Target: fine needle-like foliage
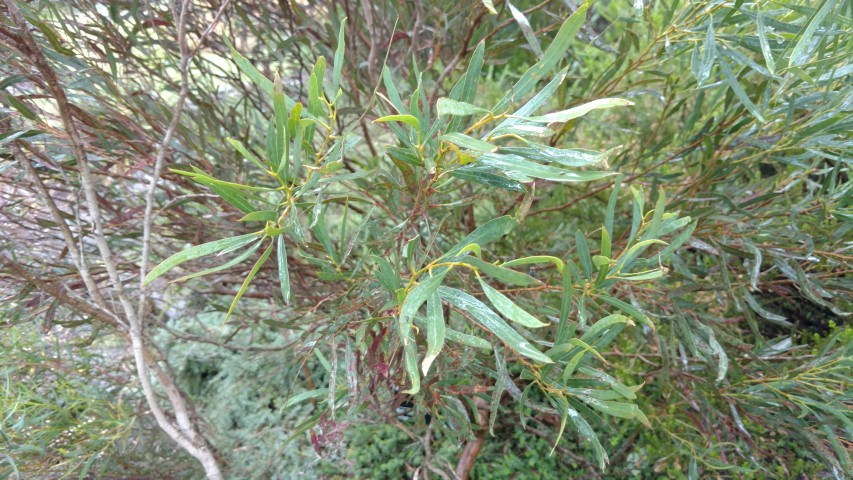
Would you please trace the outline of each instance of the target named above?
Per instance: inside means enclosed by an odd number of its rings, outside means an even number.
[[[851,242],[853,238],[851,8],[850,2],[533,2],[511,1],[351,2],[21,2],[3,0],[0,21],[0,202],[1,373],[0,479],[148,475],[179,478],[556,478],[846,478],[853,475],[851,372]]]

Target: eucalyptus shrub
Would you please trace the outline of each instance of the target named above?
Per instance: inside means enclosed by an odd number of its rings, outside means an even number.
[[[462,383],[473,389],[491,385],[490,425],[494,424],[505,391],[523,405],[554,411],[561,417],[558,440],[568,424],[592,445],[597,464],[603,469],[608,458],[587,418],[597,412],[650,424],[635,402],[640,385],[626,386],[610,373],[600,352],[628,327],[656,328],[648,316],[637,308],[608,294],[621,282],[648,282],[665,274],[662,261],[688,238],[689,218],[665,212],[665,195],[659,195],[654,210],[645,211],[643,193],[633,189],[634,220],[622,251],[611,251],[613,220],[618,200],[618,186],[602,215],[598,232],[576,232],[576,261],[551,255],[553,245],[499,255],[490,247],[511,233],[524,236],[523,222],[539,180],[543,188],[560,188],[561,184],[599,180],[615,173],[591,168],[605,164],[609,152],[559,147],[539,143],[558,126],[600,109],[632,105],[620,98],[601,98],[566,110],[537,114],[565,79],[566,71],[553,72],[585,19],[585,7],[567,18],[538,63],[530,67],[495,106],[488,108],[474,104],[486,46],[481,42],[449,96],[429,105],[419,83],[407,103],[402,100],[389,69],[382,70],[387,114],[372,121],[386,124],[393,135],[384,149],[397,171],[389,171],[370,158],[358,159],[360,137],[354,131],[334,129],[338,111],[346,107],[339,87],[345,46],[343,26],[330,77],[321,56],[311,71],[305,105],[286,96],[279,78],[271,82],[232,48],[235,63],[269,97],[274,109],[263,149],[228,140],[257,170],[251,181],[239,184],[218,179],[199,169],[172,171],[204,185],[246,215],[240,220],[255,231],[187,248],[162,262],[145,277],[146,285],[185,262],[204,256],[233,254],[229,261],[182,278],[206,275],[237,265],[260,252],[225,314],[226,323],[255,276],[268,261],[276,263],[283,304],[303,304],[292,293],[288,257],[315,267],[319,281],[346,283],[348,289],[332,301],[341,308],[351,305],[319,338],[311,335],[312,349],[347,343],[346,376],[332,368],[328,386],[303,392],[285,403],[320,397],[324,406],[298,432],[313,427],[337,408],[362,404],[373,382],[388,376],[415,400],[419,416],[428,411],[437,428],[473,440],[471,417],[464,404],[476,396],[452,394]],[[502,189],[521,194],[512,215],[499,215],[485,200],[475,203],[469,193],[475,187],[480,199]],[[473,207],[477,226],[462,238],[443,221],[462,205]],[[520,389],[507,373],[509,364],[521,364],[525,389]],[[598,255],[591,255],[587,237],[599,236]],[[540,279],[522,270],[541,265]],[[536,92],[537,80],[549,75],[554,77]],[[294,325],[296,334],[309,329]],[[577,322],[568,319],[576,309]]]
[[[54,335],[91,335],[94,358],[123,368],[132,362],[110,351],[129,329],[115,319],[123,290],[139,296],[140,341],[150,348],[154,396],[186,399],[195,436],[228,478],[347,477],[351,467],[362,477],[520,478],[524,470],[548,465],[551,474],[604,478],[732,476],[751,478],[851,475],[851,312],[850,51],[850,2],[633,2],[633,9],[614,2],[376,2],[195,4],[182,2],[123,5],[80,1],[20,6],[45,62],[16,37],[20,25],[0,16],[2,133],[0,137],[4,236],[0,236],[5,332],[15,332],[21,322],[44,322],[44,342],[32,335],[26,349],[0,341],[7,381],[0,478],[21,476],[21,464],[45,465],[38,473],[138,472],[198,476],[187,455],[163,461],[163,440],[140,415],[108,403],[109,391],[145,405],[132,377],[103,376],[89,368],[90,357],[67,357],[75,376],[24,368]],[[98,229],[85,203],[80,145],[86,146],[107,234]],[[43,80],[44,62],[53,69],[84,141],[76,142]],[[107,277],[92,236],[113,248],[117,281]],[[87,422],[60,414],[65,399],[89,403]],[[105,300],[82,287],[78,250]],[[80,248],[66,248],[54,233],[67,222]],[[59,211],[38,206],[40,183]],[[154,440],[155,453],[121,447]],[[112,389],[84,389],[81,377]],[[148,270],[147,254],[160,264]]]

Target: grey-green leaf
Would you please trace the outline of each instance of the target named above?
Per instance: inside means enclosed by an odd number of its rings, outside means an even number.
[[[498,315],[477,299],[459,290],[447,287],[440,287],[439,291],[443,299],[447,301],[463,312],[467,313],[511,348],[518,353],[540,363],[554,363],[551,359],[536,349],[516,331],[502,320]]]
[[[158,265],[147,274],[143,281],[143,286],[147,285],[173,268],[185,262],[215,253],[249,244],[254,240],[258,238],[257,234],[252,233],[219,240],[195,246],[180,252],[168,258]]]
[[[434,291],[427,300],[426,332],[427,342],[427,350],[422,365],[422,371],[424,375],[427,375],[431,365],[442,350],[445,340],[446,332],[446,328],[441,299],[437,291]]]
[[[540,321],[513,302],[503,294],[486,283],[482,278],[478,278],[480,284],[486,296],[495,308],[508,319],[525,327],[532,328],[541,328],[549,325]]]

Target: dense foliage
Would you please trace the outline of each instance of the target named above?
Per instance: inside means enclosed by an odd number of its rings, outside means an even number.
[[[160,478],[422,478],[700,478],[845,478],[852,475],[853,401],[851,394],[853,187],[850,179],[853,114],[851,2],[654,1],[578,3],[570,1],[249,2],[19,2],[4,0],[0,10],[0,229],[0,372],[0,478],[156,476]]]

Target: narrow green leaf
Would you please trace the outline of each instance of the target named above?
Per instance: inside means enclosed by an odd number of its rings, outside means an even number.
[[[503,189],[522,193],[526,191],[523,185],[518,182],[490,172],[487,167],[473,165],[468,167],[458,168],[452,171],[451,175],[456,178],[467,181],[478,183],[489,186]]]
[[[465,149],[480,152],[494,152],[498,150],[498,147],[487,142],[456,132],[441,135],[441,140]]]
[[[623,268],[630,268],[630,266],[633,262],[645,249],[654,244],[659,244],[666,245],[666,242],[656,239],[649,239],[638,242],[620,255],[616,265],[616,271],[620,273]]]
[[[258,234],[253,233],[219,240],[195,246],[177,253],[163,261],[148,273],[143,281],[143,286],[147,285],[173,268],[185,262],[215,253],[249,244],[254,240],[258,238]]]
[[[605,228],[611,237],[615,235],[614,227],[615,209],[621,185],[622,175],[620,172],[614,181],[614,188],[609,198],[605,216],[605,223],[604,221]]]
[[[660,189],[653,214],[652,220],[643,237],[644,238],[657,238],[659,234],[662,221],[665,209],[665,194],[663,189]]]
[[[807,60],[808,50],[812,42],[812,38],[820,25],[835,5],[837,0],[823,0],[821,6],[809,20],[799,37],[799,39],[793,49],[790,56],[788,66],[791,67],[805,63]]]
[[[651,426],[648,420],[637,405],[623,402],[605,401],[596,399],[592,397],[583,397],[584,402],[596,409],[606,414],[621,418],[632,419],[638,420],[649,428]]]
[[[478,158],[478,163],[499,169],[511,178],[525,183],[531,178],[538,178],[558,182],[587,182],[601,179],[615,174],[610,172],[590,171],[573,171],[540,164],[529,161],[518,155],[506,155],[491,153],[486,153]]]
[[[283,178],[289,178],[289,160],[287,152],[288,144],[287,126],[289,117],[284,96],[281,79],[277,73],[274,85],[273,103],[274,107],[276,151],[276,156],[273,160],[273,166],[278,174]]]
[[[593,272],[593,265],[592,263],[588,245],[585,236],[578,229],[575,234],[576,253],[583,269],[586,278],[591,279]]]
[[[741,293],[744,299],[753,311],[763,318],[769,321],[788,328],[794,328],[793,324],[787,321],[786,317],[771,312],[765,309],[749,292],[742,288]]]
[[[406,114],[397,114],[395,115],[390,115],[381,117],[374,120],[374,123],[396,122],[400,122],[405,123],[413,127],[417,130],[421,129],[420,128],[419,122],[416,117]]]
[[[574,334],[574,328],[570,328],[568,324],[568,320],[571,310],[573,291],[573,286],[570,269],[563,269],[561,273],[562,286],[560,316],[560,321],[557,336],[555,340],[556,344],[564,343]]]
[[[241,263],[248,258],[261,246],[263,238],[260,241],[238,256],[227,262],[221,265],[190,274],[179,278],[172,282],[176,283],[182,282],[190,279],[199,277],[225,270]]]
[[[615,325],[630,323],[627,317],[617,314],[611,314],[599,320],[585,331],[580,339],[586,343],[593,343],[593,340],[605,332],[606,330]]]
[[[478,277],[479,282],[486,296],[495,308],[508,319],[523,326],[530,328],[541,328],[549,325],[540,321],[513,302],[510,299]]]
[[[245,279],[232,302],[228,310],[223,323],[227,322],[230,316],[233,312],[239,300],[243,296],[254,277],[268,259],[273,249],[274,243],[270,241],[270,244],[257,261]]]
[[[323,116],[325,108],[324,100],[323,85],[325,74],[326,65],[324,57],[319,56],[313,68],[309,78],[308,99],[308,112],[314,115]]]
[[[541,47],[530,23],[523,13],[519,10],[511,3],[507,0],[507,4],[513,17],[518,24],[521,30],[523,35],[533,51],[540,60],[543,54]]]
[[[401,309],[399,319],[401,331],[401,335],[409,330],[414,317],[420,307],[439,287],[450,269],[436,269],[435,275],[422,280],[408,293]]]
[[[544,53],[540,61],[525,72],[505,96],[491,111],[499,112],[504,110],[515,100],[527,94],[539,80],[547,76],[564,57],[570,44],[584,23],[589,3],[585,3],[576,10],[561,26],[553,40]]]
[[[620,300],[607,295],[599,295],[597,298],[615,307],[644,325],[648,326],[650,329],[655,330],[655,326],[648,317],[648,316],[636,308],[629,304]]]
[[[544,263],[553,263],[558,272],[562,273],[565,267],[564,262],[559,258],[551,256],[528,256],[530,257],[525,257],[508,261],[502,264],[503,267],[509,267],[521,265]]]
[[[541,116],[525,117],[524,120],[534,122],[543,123],[566,122],[583,116],[592,111],[600,109],[607,109],[619,106],[627,106],[634,105],[634,103],[625,99],[615,98],[601,98],[570,109],[551,113]]]
[[[277,261],[280,286],[283,300],[287,306],[290,303],[291,289],[288,268],[288,264],[285,240],[283,235],[279,235],[277,238]]]
[[[751,101],[726,62],[720,56],[719,61],[721,69],[726,80],[739,102],[761,123],[765,123],[766,121],[759,111],[757,106]]]
[[[578,353],[574,354],[563,371],[562,380],[564,383],[569,381],[572,377],[573,373],[580,363],[585,358],[587,353],[592,353],[602,361],[606,363],[603,357],[592,347],[581,340],[576,338],[572,338],[568,340],[568,345],[581,348],[581,349]],[[556,349],[561,347],[555,347]]]
[[[583,374],[607,384],[613,390],[625,398],[631,400],[638,398],[633,390],[620,383],[613,377],[599,370],[586,366],[581,366],[577,370]]]
[[[665,273],[665,271],[660,269],[651,270],[642,272],[627,274],[622,274],[614,277],[621,280],[632,281],[645,281],[654,279],[662,277]]]
[[[417,394],[420,390],[420,377],[417,366],[418,362],[416,345],[413,338],[411,340],[403,345],[403,350],[405,369],[411,381],[411,387],[408,389],[403,391],[403,393],[413,395]]]
[[[462,261],[462,262],[475,267],[481,272],[507,284],[525,287],[533,285],[542,285],[541,281],[527,274],[507,268],[505,264],[500,266],[489,263],[476,257],[467,256]]]
[[[233,58],[239,69],[251,79],[267,95],[272,96],[273,92],[273,82],[271,81],[262,74],[243,56],[235,49],[227,37],[224,37],[225,42],[229,49]]]
[[[468,116],[476,114],[484,114],[489,112],[489,110],[481,107],[448,98],[442,97],[437,100],[436,107],[437,114],[440,116],[446,115],[455,116]]]
[[[277,211],[269,210],[264,210],[262,211],[256,211],[248,214],[239,219],[239,221],[244,222],[259,222],[276,221],[279,215]]]
[[[286,409],[310,399],[321,398],[328,396],[329,392],[328,388],[320,388],[299,393],[289,398],[282,407]]]
[[[477,91],[477,87],[481,76],[485,47],[485,41],[480,41],[472,56],[466,72],[451,92],[451,99],[470,104],[474,101]],[[461,117],[453,117],[446,128],[446,133],[454,132],[460,130],[464,119]]]
[[[493,241],[501,238],[510,232],[517,225],[517,221],[511,216],[503,216],[491,220],[480,226],[440,257],[442,259],[455,257],[460,254],[463,248],[467,247],[472,244],[476,244],[482,247]]]
[[[456,331],[448,328],[446,331],[446,339],[448,340],[475,348],[488,350],[492,350],[492,345],[486,340],[481,338]]]
[[[601,256],[609,258],[611,253],[611,243],[610,236],[606,228],[602,227],[601,235],[600,254]]]
[[[767,36],[766,29],[761,11],[759,9],[756,13],[757,31],[762,54],[765,60],[765,64],[770,74],[775,75],[776,66]],[[758,5],[757,3],[757,8],[760,8]]]
[[[247,149],[243,145],[240,141],[230,138],[225,139],[242,155],[247,159],[264,171],[267,171],[267,168],[261,163],[259,159]]]
[[[512,128],[522,122],[522,119],[530,115],[547,102],[553,98],[556,91],[566,77],[568,69],[564,68],[544,87],[532,98],[487,134],[482,138],[487,138],[497,134],[512,133]],[[507,108],[510,104],[504,105],[499,104],[491,110],[496,113],[502,113],[503,109]]]
[[[569,167],[582,167],[594,165],[604,162],[612,153],[622,147],[617,147],[604,152],[600,152],[582,149],[562,149],[539,144],[525,139],[525,141],[529,147],[500,147],[500,153],[507,154],[515,154],[531,160],[558,164]]]
[[[341,22],[338,37],[337,47],[334,55],[332,84],[331,89],[332,95],[336,94],[339,87],[344,60],[345,48],[345,32],[346,18],[342,18]]]
[[[594,454],[598,462],[599,468],[603,470],[609,462],[607,455],[589,423],[581,416],[579,412],[570,406],[568,402],[563,399],[565,403],[561,402],[554,405],[561,411],[561,418],[567,419],[578,432],[582,438],[590,442],[593,448]],[[553,395],[548,398],[555,398]]]
[[[10,106],[20,113],[23,117],[36,122],[40,121],[40,120],[36,113],[31,110],[26,104],[13,95],[7,93],[6,98]]]
[[[313,226],[310,228],[328,255],[335,263],[339,262],[338,254],[332,243],[328,228],[325,221],[324,208],[320,208],[315,213],[315,218],[312,220]]]
[[[441,351],[445,341],[446,329],[441,298],[436,290],[427,299],[426,333],[427,341],[427,350],[422,365],[422,370],[424,377],[428,374],[430,367]]]
[[[484,304],[475,298],[459,290],[447,287],[440,287],[439,290],[443,299],[447,301],[476,320],[489,331],[493,333],[509,347],[518,353],[540,363],[553,363],[551,359],[536,349],[526,340],[506,323],[495,313]]]

